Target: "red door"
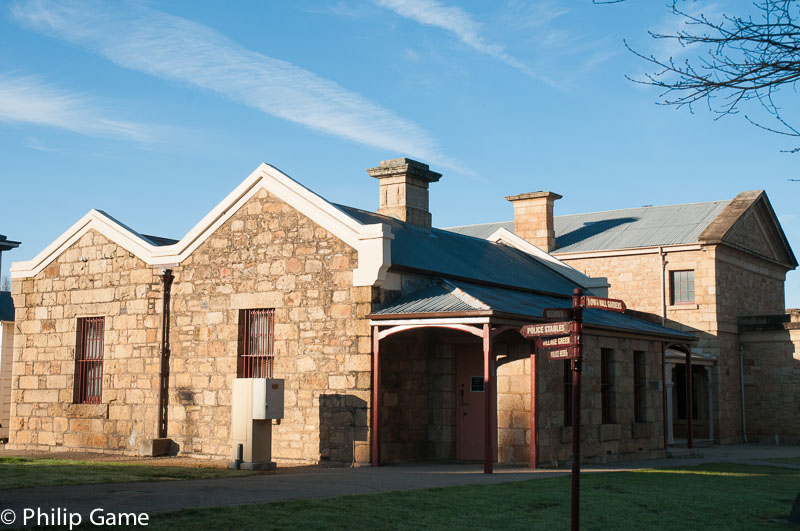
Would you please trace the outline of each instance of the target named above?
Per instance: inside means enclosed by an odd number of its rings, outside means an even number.
[[[457,459],[470,460],[483,460],[485,396],[483,369],[483,355],[481,345],[475,346],[461,346],[457,354],[457,378],[456,382],[457,404]],[[492,427],[493,453],[495,461],[497,453],[496,437],[497,433],[496,422],[496,414],[492,414]],[[492,399],[493,409],[496,410],[496,401],[493,395]]]

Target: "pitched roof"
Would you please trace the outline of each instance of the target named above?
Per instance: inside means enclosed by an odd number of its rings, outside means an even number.
[[[422,289],[401,298],[395,302],[371,314],[373,318],[419,314],[430,316],[434,314],[445,316],[450,313],[465,314],[471,313],[510,316],[541,321],[544,308],[569,308],[572,300],[539,294],[451,280],[439,279]],[[584,314],[584,324],[589,327],[625,331],[684,340],[692,340],[692,334],[668,328],[620,313],[596,309],[585,309]]]
[[[700,235],[731,201],[712,202],[661,206],[651,206],[553,217],[556,236],[556,253],[579,252],[696,243]],[[485,239],[501,227],[513,231],[514,221],[454,227],[448,230]]]
[[[368,224],[382,223],[390,226],[394,238],[391,242],[391,260],[393,268],[403,268],[447,277],[478,281],[547,293],[569,295],[574,288],[581,286],[534,257],[513,247],[495,243],[482,239],[434,228],[429,232],[424,232],[394,218],[342,205],[335,206],[361,223]]]

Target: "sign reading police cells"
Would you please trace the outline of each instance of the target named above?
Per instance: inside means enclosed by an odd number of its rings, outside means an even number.
[[[626,309],[625,303],[621,300],[590,296],[584,296],[582,299],[582,306],[586,308],[594,308],[619,312],[624,312]]]
[[[521,327],[520,334],[527,338],[547,336],[557,336],[570,334],[572,330],[572,322],[558,322],[556,323],[551,323],[531,324]]]
[[[572,347],[568,347],[566,348],[554,349],[547,352],[548,359],[552,361],[557,360],[563,360],[579,358],[580,357],[578,348]]]

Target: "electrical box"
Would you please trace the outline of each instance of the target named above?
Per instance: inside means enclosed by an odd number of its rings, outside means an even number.
[[[284,416],[284,379],[253,379],[253,419],[282,419]]]
[[[275,468],[275,463],[271,459],[271,447],[272,419],[281,419],[284,415],[284,379],[246,378],[237,378],[233,381],[232,398],[232,418],[231,426],[232,456],[233,460],[230,465],[247,469],[268,469]],[[242,449],[239,459],[239,448],[240,444]]]

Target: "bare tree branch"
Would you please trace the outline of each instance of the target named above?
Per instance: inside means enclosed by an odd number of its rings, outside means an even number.
[[[702,101],[719,117],[737,113],[745,103],[754,100],[776,120],[772,127],[745,115],[749,122],[765,130],[787,136],[800,137],[800,131],[785,120],[774,97],[781,88],[795,89],[800,78],[800,0],[758,0],[753,4],[757,11],[757,17],[724,15],[718,20],[712,20],[702,14],[696,15],[680,8],[684,0],[673,0],[670,10],[676,16],[682,18],[687,29],[679,30],[673,34],[649,33],[654,39],[675,41],[682,47],[699,47],[704,52],[695,57],[678,61],[644,54],[634,49],[625,41],[626,48],[655,67],[655,71],[632,81],[661,88],[659,104],[686,107],[691,111],[694,104]],[[620,3],[615,0],[596,0],[595,3]],[[800,152],[799,147],[788,152]]]

